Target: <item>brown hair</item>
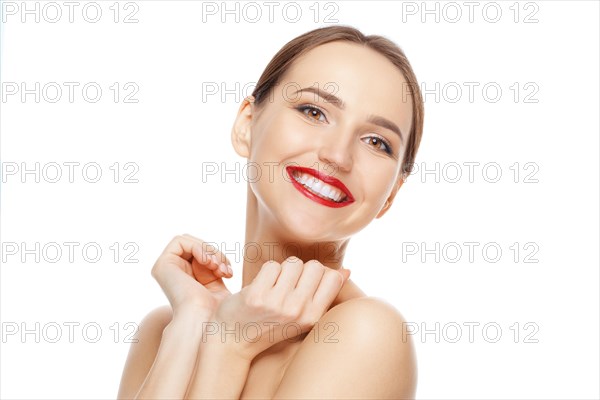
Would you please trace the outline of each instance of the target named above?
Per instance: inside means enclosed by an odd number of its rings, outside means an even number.
[[[286,43],[272,59],[263,72],[252,94],[255,106],[260,106],[266,99],[293,62],[304,53],[320,45],[335,41],[346,41],[363,45],[378,52],[388,58],[395,66],[399,68],[408,84],[408,89],[411,95],[413,105],[412,126],[404,156],[401,171],[404,179],[410,174],[421,139],[423,130],[424,114],[424,105],[418,82],[410,64],[404,53],[395,43],[384,37],[376,35],[366,36],[356,29],[350,26],[339,25],[315,29],[303,34]]]

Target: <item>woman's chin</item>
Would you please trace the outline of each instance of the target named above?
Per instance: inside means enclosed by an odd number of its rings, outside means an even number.
[[[281,210],[278,218],[281,228],[288,232],[290,237],[294,237],[294,241],[312,243],[320,241],[335,240],[336,232],[339,228],[339,224],[334,222],[331,218],[317,215],[306,209]]]

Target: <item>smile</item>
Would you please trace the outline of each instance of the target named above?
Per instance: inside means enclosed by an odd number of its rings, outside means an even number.
[[[337,208],[347,206],[355,201],[350,192],[342,182],[337,179],[310,168],[288,166],[286,169],[294,187],[304,195],[317,203],[331,207]]]

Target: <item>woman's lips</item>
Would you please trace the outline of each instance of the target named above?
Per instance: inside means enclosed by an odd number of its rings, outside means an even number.
[[[347,206],[355,201],[351,193],[343,183],[337,179],[310,168],[291,166],[287,166],[286,170],[294,187],[304,195],[314,201],[320,204],[331,207],[336,208]],[[306,175],[311,177],[309,181],[306,181]],[[305,180],[305,185],[298,180]],[[342,200],[336,201],[330,197]]]

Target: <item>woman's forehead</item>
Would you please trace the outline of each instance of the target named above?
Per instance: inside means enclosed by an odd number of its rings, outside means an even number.
[[[348,109],[360,109],[379,114],[384,113],[390,117],[400,114],[406,114],[411,115],[412,105],[407,82],[399,68],[383,55],[372,49],[356,43],[338,41],[324,44],[308,51],[294,61],[282,78],[280,83],[282,96],[289,101],[300,97],[294,93],[304,88],[314,88],[333,94],[344,102]],[[315,95],[314,91],[309,91],[308,96],[316,102],[324,100]]]

